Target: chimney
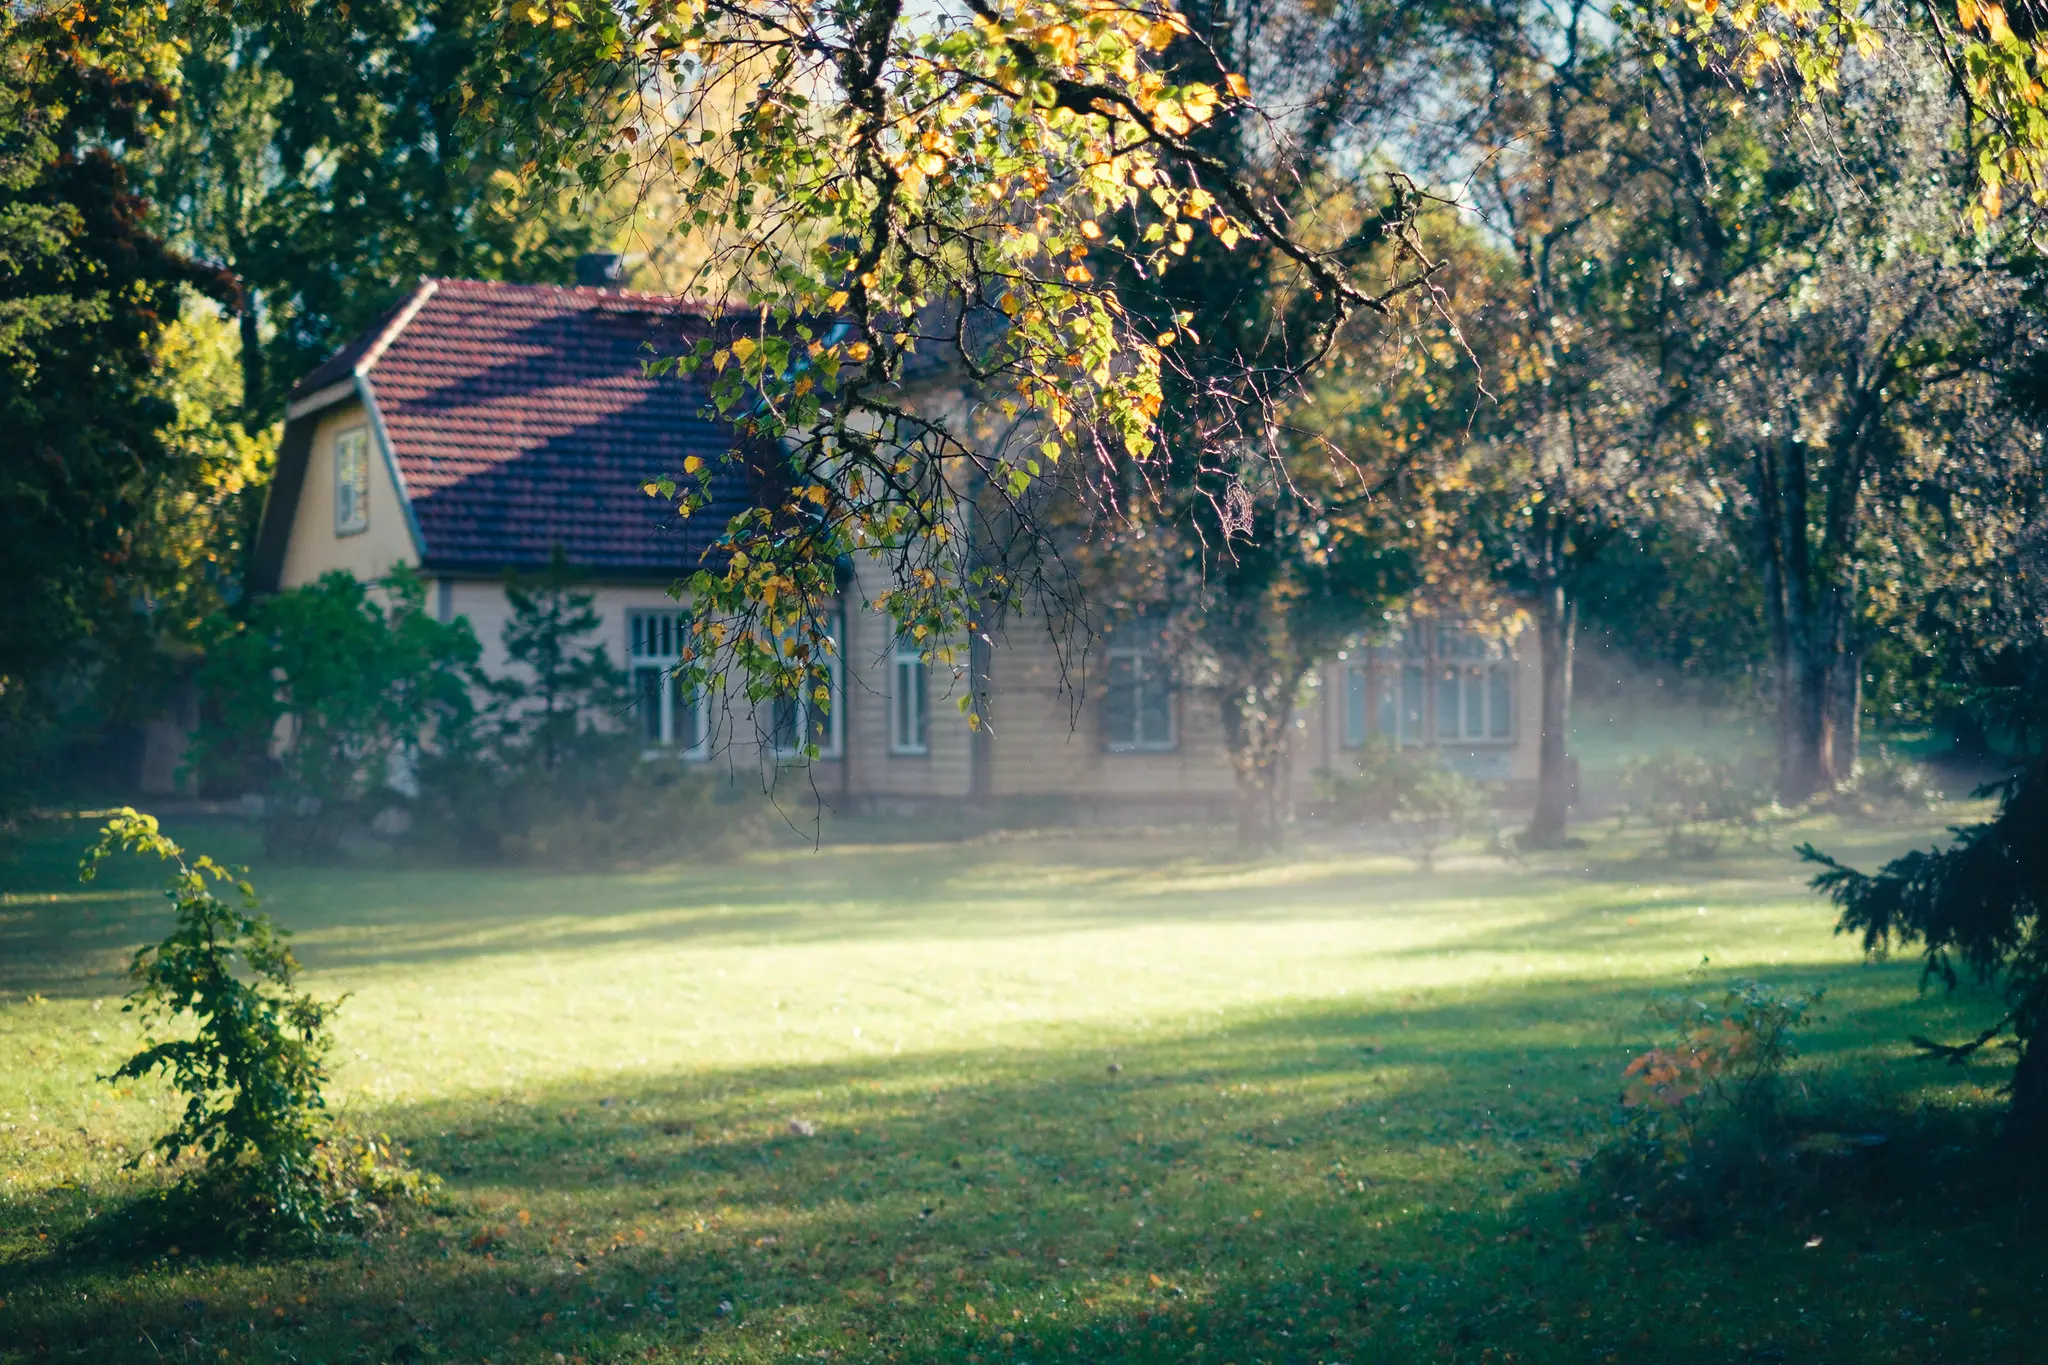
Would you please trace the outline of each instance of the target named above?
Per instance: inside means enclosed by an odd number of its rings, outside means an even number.
[[[621,288],[625,273],[624,256],[606,251],[581,254],[576,261],[575,283],[580,287],[617,290]]]

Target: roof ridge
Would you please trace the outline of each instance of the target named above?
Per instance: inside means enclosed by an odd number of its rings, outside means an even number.
[[[432,278],[423,278],[411,297],[358,359],[353,367],[353,372],[359,376],[365,376],[434,293],[438,291],[442,281]]]
[[[467,277],[431,277],[432,283],[464,290],[551,292],[588,298],[594,301],[617,300],[644,301],[672,306],[678,310],[709,316],[716,311],[729,315],[736,311],[744,311],[731,302],[723,304],[703,296],[607,287],[552,283],[479,279]]]

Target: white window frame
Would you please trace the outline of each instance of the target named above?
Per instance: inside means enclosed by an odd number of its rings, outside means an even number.
[[[890,752],[900,756],[925,756],[930,754],[930,666],[917,640],[907,635],[897,635],[892,656],[890,700]]]
[[[632,681],[635,708],[643,706],[647,698],[640,682],[645,674],[656,673],[659,681],[655,690],[656,710],[652,717],[643,712],[638,719],[652,751],[670,752],[688,761],[703,761],[710,756],[709,698],[704,693],[692,698],[682,697],[675,671],[681,667],[683,646],[688,634],[689,613],[672,611],[634,611],[627,613],[627,648],[629,677]],[[679,724],[694,707],[695,742],[686,746],[676,744]]]
[[[1104,707],[1105,745],[1107,752],[1122,754],[1172,752],[1178,747],[1177,708],[1175,704],[1175,689],[1167,676],[1161,652],[1156,648],[1143,644],[1112,646],[1107,652],[1108,670],[1113,679],[1119,661],[1128,660],[1134,681],[1130,685],[1135,693],[1131,709],[1133,732],[1122,737],[1107,733],[1108,707]],[[1165,693],[1166,735],[1164,739],[1147,739],[1143,734],[1144,699],[1148,682]]]
[[[1343,748],[1359,749],[1371,738],[1385,738],[1403,747],[1455,746],[1509,746],[1518,742],[1520,677],[1517,662],[1501,645],[1474,635],[1456,623],[1426,623],[1402,637],[1361,648],[1364,658],[1347,660],[1342,670],[1340,737]],[[1505,731],[1495,730],[1495,686],[1505,686],[1506,704]],[[1442,705],[1446,690],[1456,690],[1456,711],[1447,727]],[[1476,729],[1469,723],[1476,703],[1479,721]],[[1362,700],[1364,728],[1355,724]]]
[[[336,432],[333,442],[334,495],[334,528],[337,538],[365,533],[369,529],[370,433],[367,424]]]
[[[804,745],[813,728],[813,711],[817,704],[813,696],[816,684],[812,681],[806,684],[794,698],[779,698],[769,702],[769,721],[764,743],[778,761],[791,761],[804,758]],[[827,623],[827,637],[830,643],[822,663],[812,665],[815,670],[823,672],[829,700],[825,714],[824,734],[819,740],[817,758],[822,761],[841,758],[845,694],[840,642],[843,633],[839,616],[836,612]],[[784,744],[776,710],[784,705],[794,705],[793,743]]]

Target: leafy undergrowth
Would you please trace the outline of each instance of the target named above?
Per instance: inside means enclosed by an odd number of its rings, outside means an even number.
[[[2044,1256],[2037,1205],[1982,1158],[1997,1070],[1930,1068],[1905,1061],[1907,1034],[1961,1032],[1998,1007],[1983,995],[1918,999],[1911,966],[1863,967],[1778,852],[1675,866],[1622,842],[1519,869],[1474,860],[1423,879],[1400,860],[1307,846],[1285,861],[1237,866],[1180,841],[1122,835],[950,847],[839,846],[711,870],[578,878],[259,870],[320,991],[356,991],[338,1028],[349,1117],[393,1135],[447,1182],[438,1203],[358,1244],[319,1256],[251,1261],[95,1252],[91,1232],[163,1173],[119,1169],[162,1120],[161,1093],[93,1082],[129,1040],[112,1008],[120,951],[156,923],[147,895],[66,886],[57,841],[1,873],[12,893],[0,913],[0,1360],[470,1361],[1345,1362],[2027,1361],[2039,1358]],[[1712,968],[1828,993],[1788,1085],[1884,1145],[1803,1157],[1813,1178],[1759,1188],[1742,1216],[1687,1234],[1632,1215],[1589,1162],[1613,1141],[1622,1066],[1647,1044],[1643,1002],[1705,957]]]

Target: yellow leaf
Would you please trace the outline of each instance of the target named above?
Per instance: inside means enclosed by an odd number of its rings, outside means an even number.
[[[685,458],[683,466],[685,474],[696,474],[703,466],[704,462],[700,457],[693,455]]]
[[[754,352],[757,348],[755,343],[749,338],[741,337],[732,344],[731,350],[735,358],[745,362]]]
[[[1090,240],[1099,240],[1102,235],[1099,225],[1094,220],[1085,220],[1079,226],[1079,230],[1082,236]]]
[[[1225,85],[1230,94],[1239,99],[1248,99],[1250,95],[1249,87],[1244,77],[1238,73],[1232,72],[1225,77]]]
[[[1146,34],[1146,45],[1154,51],[1162,50],[1171,43],[1176,35],[1176,30],[1170,23],[1159,22],[1151,25]]]
[[[831,294],[826,301],[826,309],[836,310],[845,306],[850,297],[848,291],[838,290]]]
[[[1067,281],[1074,283],[1088,283],[1093,278],[1085,265],[1076,264],[1067,268],[1064,274]]]
[[[824,486],[814,484],[804,490],[804,496],[818,506],[824,506],[828,499],[828,492]]]
[[[2003,45],[2015,41],[2015,36],[2008,22],[2002,6],[1992,4],[1981,7],[1989,35],[1993,42]]]
[[[855,362],[863,362],[869,357],[871,350],[869,344],[864,341],[856,341],[847,346],[847,356]]]
[[[1975,0],[1958,0],[1958,18],[1959,24],[1965,31],[1976,26],[1979,16],[1979,8]]]

